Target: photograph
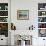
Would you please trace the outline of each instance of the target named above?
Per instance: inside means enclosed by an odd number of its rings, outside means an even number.
[[[17,10],[17,20],[29,20],[29,10]]]

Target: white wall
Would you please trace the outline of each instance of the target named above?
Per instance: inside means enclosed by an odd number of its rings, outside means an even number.
[[[38,26],[38,23],[37,25],[38,22],[38,17],[37,19],[38,11],[38,3],[41,3],[39,2],[44,3],[46,2],[46,0],[26,0],[28,1],[24,0],[11,0],[11,22],[15,24],[13,25],[15,25],[17,30],[28,30],[29,28],[29,26],[34,25],[36,30]],[[17,20],[17,10],[29,10],[29,20]]]
[[[38,30],[37,30],[37,27],[38,27],[38,18],[37,18],[38,17],[38,3],[46,3],[46,0],[11,0],[11,22],[14,23],[15,26],[16,26],[16,29],[18,29],[16,30],[17,32],[19,32],[19,30],[23,30],[23,31],[28,30],[29,26],[31,26],[33,24],[35,26],[35,31],[34,32],[36,32],[36,34],[33,33],[34,35],[33,34],[34,38],[32,40],[33,41],[33,46],[40,46],[38,43],[42,43],[43,44],[43,39],[42,38],[39,38],[34,36],[38,36]],[[26,9],[26,10],[29,10],[29,20],[17,20],[17,10],[25,10]],[[18,31],[17,30],[18,30]],[[42,39],[42,40],[41,39]]]
[[[37,21],[38,23],[37,18],[37,11],[38,7],[37,0],[32,1],[34,0],[26,0],[28,1],[24,0],[11,0],[11,23],[12,21],[15,25],[17,29],[16,31],[19,33],[20,31],[18,30],[23,30],[23,32],[26,30],[28,30],[29,26],[34,25],[35,26],[35,30],[36,34],[35,36],[39,36],[37,34],[38,30],[37,32]],[[17,10],[24,10],[22,9],[26,10],[24,9],[29,10],[29,20],[17,20]],[[34,41],[33,44],[37,44],[37,42],[35,43]],[[35,39],[32,40],[35,41]],[[29,34],[30,34],[30,33],[29,32]],[[33,32],[33,34],[34,34],[34,33]],[[36,39],[36,41],[37,41],[37,40]]]
[[[35,1],[32,1],[32,0],[30,1],[30,0],[28,0],[26,1],[26,0],[13,0],[11,1],[11,15],[12,17],[11,18],[12,21],[11,22],[13,22],[15,24],[17,30],[28,30],[29,29],[29,26],[34,25],[36,26],[34,23],[36,22],[37,23],[37,13],[36,12],[37,12],[37,2],[35,3]],[[29,20],[17,20],[17,10],[29,10]],[[36,18],[36,19],[35,19]],[[36,21],[35,21],[36,20]]]

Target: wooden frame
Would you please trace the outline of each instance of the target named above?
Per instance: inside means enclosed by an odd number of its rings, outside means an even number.
[[[29,10],[17,10],[17,20],[29,20]]]

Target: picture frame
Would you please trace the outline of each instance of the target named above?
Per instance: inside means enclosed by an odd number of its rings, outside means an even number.
[[[17,20],[29,20],[29,10],[17,10]]]

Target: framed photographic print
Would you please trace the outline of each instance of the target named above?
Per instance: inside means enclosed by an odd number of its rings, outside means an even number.
[[[17,20],[29,20],[29,10],[17,10]]]

